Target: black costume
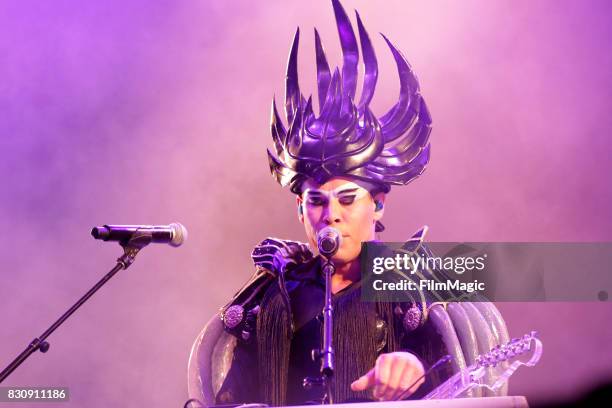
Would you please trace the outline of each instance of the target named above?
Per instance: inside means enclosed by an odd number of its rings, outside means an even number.
[[[309,353],[320,341],[320,324],[317,317],[322,307],[322,283],[318,258],[304,259],[285,273],[277,274],[272,261],[279,248],[299,246],[296,242],[267,239],[254,249],[253,256],[257,269],[253,277],[218,314],[214,316],[198,337],[192,349],[189,367],[189,392],[191,397],[203,400],[207,404],[235,402],[266,402],[273,405],[302,403],[322,395],[321,390],[301,391],[302,377],[318,374],[318,365],[311,362]],[[496,345],[508,342],[508,334],[503,319],[493,304],[481,300],[477,302],[431,302],[424,299],[452,299],[451,295],[429,292],[409,303],[361,302],[359,294],[361,282],[357,282],[334,295],[334,344],[336,353],[335,392],[336,401],[348,401],[368,398],[367,393],[350,392],[350,383],[373,367],[377,356],[381,353],[403,350],[409,351],[419,357],[426,369],[444,355],[449,354],[454,358],[448,365],[431,373],[413,397],[418,398],[458,371],[473,363],[478,355],[487,352]],[[424,255],[431,256],[423,242],[424,230],[420,230],[402,248]],[[478,390],[471,392],[467,396],[505,395],[506,388],[497,393]],[[440,271],[421,271],[425,279],[444,278]],[[492,368],[487,375],[490,379],[493,374]]]
[[[316,387],[306,391],[302,385],[304,377],[319,375],[319,364],[312,359],[311,350],[320,348],[322,321],[320,316],[324,301],[324,284],[319,256],[295,266],[285,276],[269,274],[276,248],[298,243],[268,239],[254,250],[254,259],[260,273],[224,309],[222,314],[227,330],[239,339],[234,352],[232,365],[216,397],[217,403],[262,401],[273,405],[298,404],[321,400],[323,389]],[[440,339],[432,335],[432,329],[425,324],[424,304],[418,299],[408,303],[376,302],[362,302],[361,297],[361,280],[345,288],[333,296],[334,310],[334,345],[336,360],[334,400],[338,402],[366,400],[372,397],[364,391],[358,392],[350,391],[350,384],[373,367],[379,354],[397,351],[409,351],[420,357],[426,367],[447,352]],[[431,383],[421,387],[414,397],[423,395],[432,387]],[[419,231],[410,242],[420,246],[423,232]]]
[[[236,367],[232,366],[217,398],[219,402],[235,402],[264,401],[275,405],[286,404],[303,404],[310,400],[320,399],[323,391],[316,386],[307,392],[302,386],[303,379],[308,376],[314,377],[319,374],[319,364],[311,359],[311,350],[320,348],[322,324],[320,316],[324,300],[324,282],[317,266],[319,259],[308,263],[309,275],[297,280],[287,280],[288,291],[291,307],[289,312],[286,307],[283,295],[276,285],[271,285],[263,295],[257,329],[262,333],[249,338],[250,344],[243,340],[237,347],[235,358]],[[359,281],[334,295],[334,335],[336,355],[336,402],[351,399],[363,399],[367,397],[364,392],[355,393],[349,390],[350,383],[373,367],[378,353],[398,350],[401,336],[394,333],[395,321],[390,304],[378,309],[374,303],[364,303],[360,301]],[[276,331],[282,336],[264,335]],[[288,321],[290,315],[293,319],[293,325]],[[251,357],[254,352],[259,358]],[[258,378],[262,381],[253,381]]]

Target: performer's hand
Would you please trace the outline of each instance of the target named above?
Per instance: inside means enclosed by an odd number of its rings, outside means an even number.
[[[396,400],[400,398],[405,398],[414,393],[418,388],[424,382],[423,378],[408,390],[408,389],[418,378],[423,376],[424,372],[423,365],[414,354],[407,352],[396,352],[392,353],[382,354],[377,358],[374,368],[351,384],[352,391],[362,391],[373,387],[373,397],[379,400]]]
[[[253,249],[251,256],[256,267],[265,269],[276,275],[283,274],[295,266],[308,261],[314,257],[307,244],[296,241],[283,240],[275,238],[266,238]]]
[[[312,259],[313,255],[307,244],[296,242],[287,242],[286,240],[285,246],[281,247],[274,255],[273,260],[273,265],[275,273],[283,273],[287,272],[296,266],[309,260]]]

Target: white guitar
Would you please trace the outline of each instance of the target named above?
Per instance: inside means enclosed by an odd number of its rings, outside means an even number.
[[[536,331],[519,338],[513,339],[505,345],[498,345],[489,352],[477,357],[475,363],[458,372],[428,394],[422,399],[451,399],[458,398],[465,394],[468,390],[480,387],[486,388],[492,391],[496,391],[504,385],[515,371],[521,366],[534,366],[539,360],[543,351],[543,344],[536,336]],[[498,367],[489,383],[485,382],[485,373],[488,367]],[[504,370],[497,366],[504,362],[510,363]]]

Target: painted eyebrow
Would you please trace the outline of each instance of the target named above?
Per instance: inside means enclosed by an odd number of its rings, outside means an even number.
[[[348,194],[353,193],[358,191],[358,188],[350,188],[352,189],[348,189],[342,190],[337,193],[338,195],[343,194]]]
[[[326,194],[319,190],[307,190],[308,195],[326,195]]]
[[[337,195],[350,194],[358,192],[360,189],[359,187],[355,187],[353,188],[349,188],[341,190],[337,192],[333,190],[329,192],[316,189],[309,189],[305,192],[309,195],[324,196],[328,196],[330,192],[331,193]]]

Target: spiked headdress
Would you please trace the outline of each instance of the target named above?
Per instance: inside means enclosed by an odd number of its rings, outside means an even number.
[[[368,35],[357,12],[356,16],[365,72],[362,92],[358,104],[354,103],[357,84],[357,69],[359,58],[357,42],[350,20],[338,0],[332,0],[343,56],[342,73],[336,68],[332,75],[316,28],[315,41],[318,93],[320,110],[318,118],[313,112],[312,96],[306,100],[300,91],[298,83],[297,60],[300,33],[298,27],[290,52],[286,77],[285,110],[288,128],[283,125],[274,100],[272,108],[271,129],[276,156],[268,149],[269,164],[273,176],[283,186],[290,185],[292,192],[299,194],[302,182],[311,177],[321,184],[335,176],[351,177],[379,185],[384,191],[388,191],[391,185],[405,185],[420,175],[424,170],[429,160],[429,136],[431,129],[431,119],[424,100],[419,91],[419,84],[406,59],[383,34],[396,62],[400,81],[400,93],[398,102],[382,117],[376,118],[368,106],[374,94],[378,73],[376,56]]]

